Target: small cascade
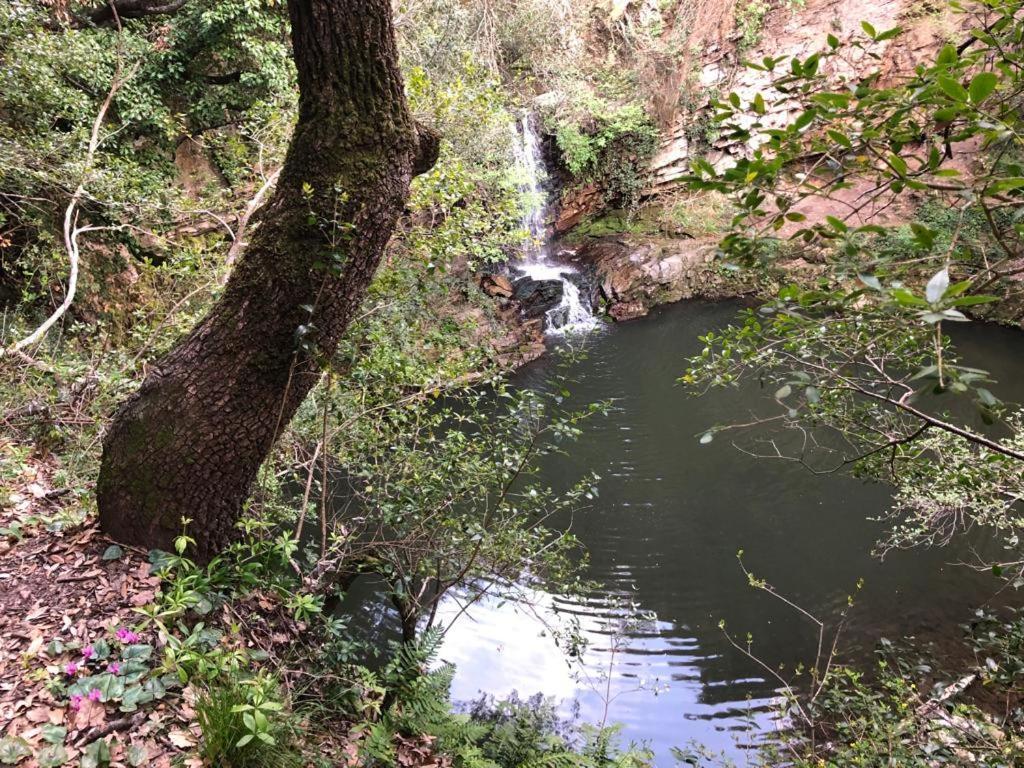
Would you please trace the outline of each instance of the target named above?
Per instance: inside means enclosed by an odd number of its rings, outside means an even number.
[[[581,289],[583,277],[572,265],[555,263],[551,258],[546,233],[547,196],[542,186],[545,173],[539,138],[530,115],[524,112],[517,130],[513,128],[513,149],[517,165],[522,175],[522,191],[529,202],[522,221],[524,229],[530,233],[530,240],[524,248],[523,261],[515,265],[515,270],[534,283],[560,283],[560,301],[545,311],[545,329],[553,334],[594,328],[598,323],[589,300]]]

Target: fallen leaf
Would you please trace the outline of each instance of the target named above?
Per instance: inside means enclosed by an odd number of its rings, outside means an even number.
[[[187,731],[178,729],[173,729],[168,734],[168,738],[173,745],[181,749],[190,748],[196,746],[196,741],[192,734]]]
[[[72,729],[81,731],[89,728],[101,726],[106,723],[106,714],[104,706],[100,703],[86,698],[80,702],[80,707],[77,711],[72,709],[68,710],[69,721]]]

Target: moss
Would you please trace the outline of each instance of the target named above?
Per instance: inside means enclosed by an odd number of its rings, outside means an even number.
[[[650,235],[657,234],[659,230],[657,226],[646,220],[632,216],[621,210],[615,210],[601,216],[588,218],[574,228],[568,239],[575,240],[591,237],[601,237],[620,234],[629,234]]]

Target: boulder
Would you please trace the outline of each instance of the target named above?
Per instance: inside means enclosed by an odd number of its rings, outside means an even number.
[[[519,303],[522,313],[529,318],[541,317],[549,310],[557,306],[562,300],[563,289],[561,280],[550,279],[536,280],[528,277],[524,277],[517,280],[512,284],[513,290],[512,297]]]

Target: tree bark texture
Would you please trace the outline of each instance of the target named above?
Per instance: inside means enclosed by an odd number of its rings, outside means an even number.
[[[138,391],[121,407],[105,437],[97,498],[102,529],[115,539],[140,546],[168,548],[188,516],[200,559],[208,559],[233,538],[237,521],[256,474],[277,437],[320,376],[320,360],[334,352],[377,267],[408,194],[411,177],[430,168],[437,158],[438,136],[413,124],[405,102],[388,0],[288,0],[300,92],[299,116],[274,195],[256,215],[260,224],[215,306],[197,326],[154,365]]]

